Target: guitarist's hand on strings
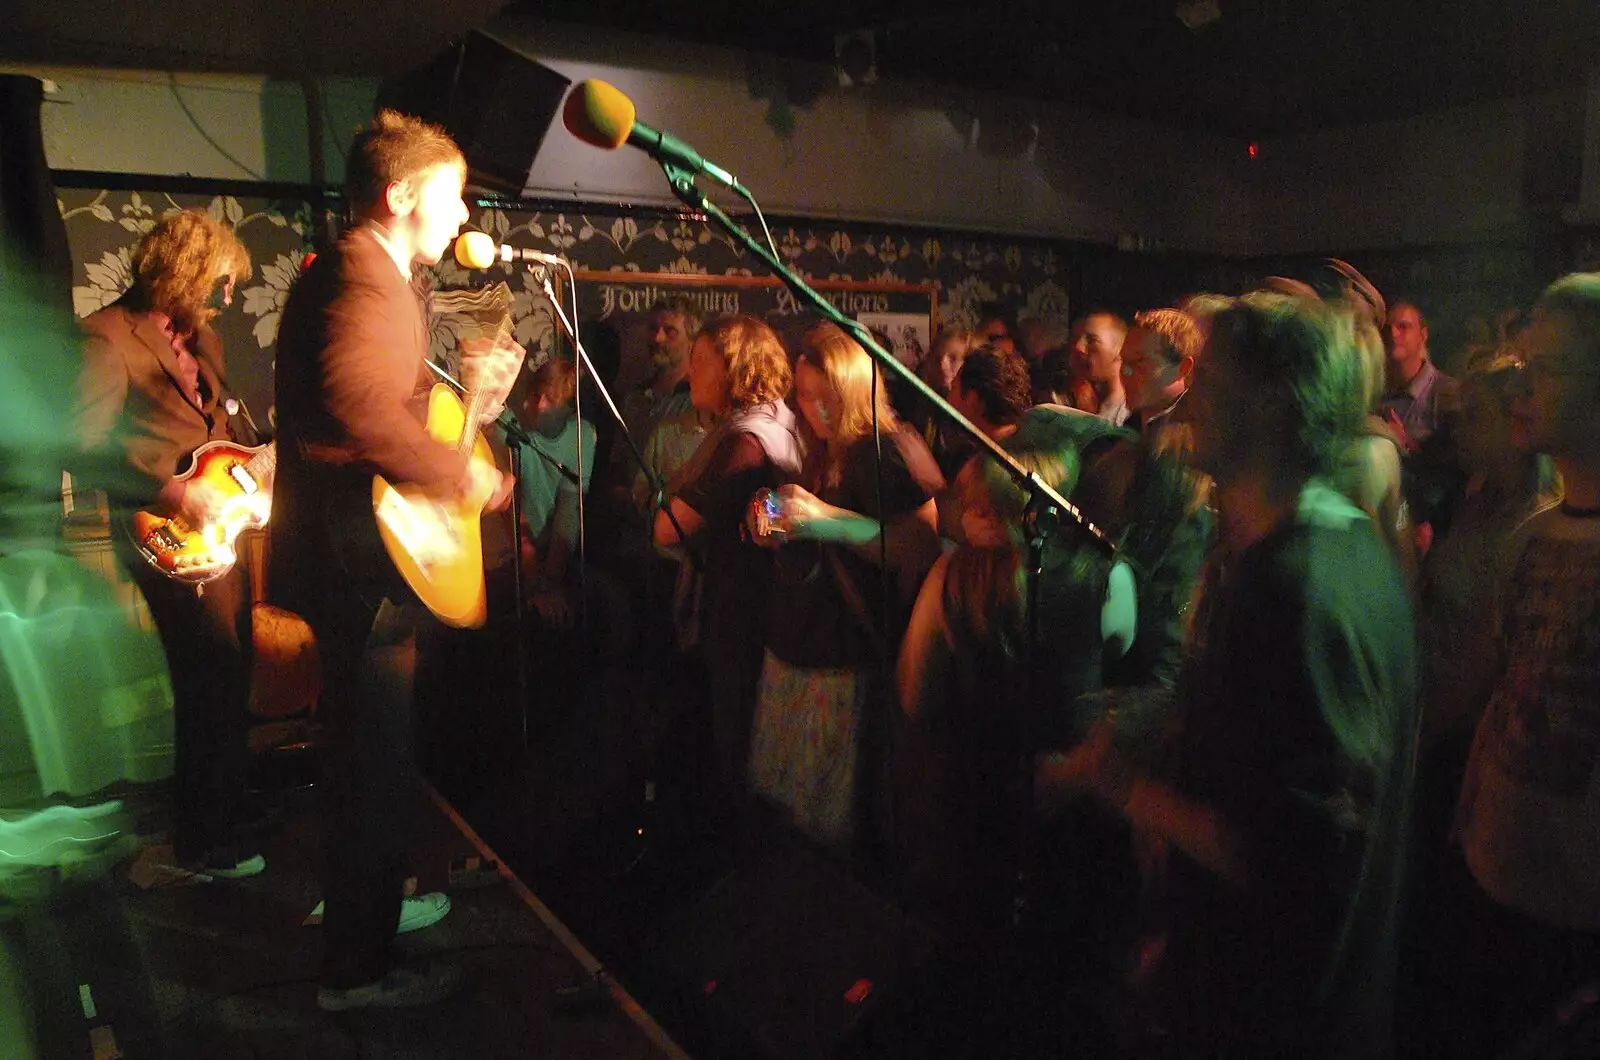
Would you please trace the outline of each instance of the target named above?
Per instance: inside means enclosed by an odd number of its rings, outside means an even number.
[[[489,463],[473,460],[468,466],[467,484],[464,493],[467,498],[486,497],[482,509],[487,512],[497,512],[505,509],[509,504],[516,480],[513,475],[501,471]]]
[[[510,504],[512,493],[516,485],[516,478],[508,472],[499,472],[499,483],[485,506],[485,510],[489,512],[499,512],[505,510]]]
[[[177,515],[192,528],[199,529],[211,523],[220,516],[227,498],[223,491],[200,478],[196,477],[188,479],[171,479],[163,487],[157,497],[158,506]]]

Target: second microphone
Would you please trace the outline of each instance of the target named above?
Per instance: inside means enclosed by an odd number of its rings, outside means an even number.
[[[557,266],[565,263],[565,259],[555,254],[497,243],[492,236],[482,232],[464,232],[456,239],[454,250],[455,260],[463,267],[473,269],[486,269],[498,263],[528,262],[551,266]]]

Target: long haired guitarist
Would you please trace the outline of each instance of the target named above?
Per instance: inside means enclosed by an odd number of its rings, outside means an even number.
[[[427,313],[412,279],[413,266],[439,263],[469,215],[462,198],[466,172],[463,155],[444,130],[387,110],[356,136],[348,157],[346,191],[353,226],[301,276],[284,309],[277,349],[278,470],[269,529],[273,601],[303,614],[316,635],[323,672],[324,969],[317,1003],[326,1010],[427,1004],[449,995],[460,981],[455,968],[390,967],[390,942],[396,931],[428,926],[449,909],[443,893],[403,899],[406,808],[414,781],[410,705],[418,629],[428,618],[386,554],[374,516],[374,476],[454,507],[474,499],[494,510],[508,502],[511,478],[429,432],[417,406],[429,383]],[[520,350],[507,340],[464,352],[507,377],[520,367]],[[498,411],[494,401],[472,405],[486,414]]]
[[[174,696],[175,746],[173,845],[177,862],[213,876],[232,877],[259,873],[265,862],[236,834],[247,758],[246,729],[252,639],[249,590],[242,568],[199,586],[176,582],[157,570],[121,527],[133,511],[155,511],[199,527],[212,519],[225,499],[203,476],[180,474],[190,453],[213,441],[255,442],[252,426],[230,417],[222,345],[209,323],[231,299],[235,283],[252,275],[248,253],[232,231],[201,212],[186,211],[165,218],[141,238],[132,254],[133,285],[118,301],[85,318],[71,429],[76,452],[68,468],[82,485],[106,490],[113,513],[113,548],[144,594],[165,648]]]

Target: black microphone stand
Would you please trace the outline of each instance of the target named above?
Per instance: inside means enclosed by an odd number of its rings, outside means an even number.
[[[672,508],[670,499],[663,498],[664,483],[649,467],[622,414],[604,381],[594,366],[582,344],[577,328],[576,277],[571,278],[574,295],[573,319],[567,319],[547,272],[542,279],[543,288],[556,316],[571,337],[577,362],[587,371],[614,420],[634,462],[649,484],[653,510],[659,510],[665,513],[691,563],[695,562],[693,551],[688,548],[688,537]],[[644,855],[643,849],[632,861],[625,872],[630,872]],[[582,450],[582,424],[580,419],[578,446],[580,461]],[[647,784],[646,802],[655,796],[648,794],[654,781]],[[578,374],[579,389],[582,384],[581,370]],[[580,509],[580,532],[582,532],[582,515]],[[578,488],[582,496],[581,480]]]
[[[671,161],[658,158],[675,196],[691,208],[709,217],[778,276],[795,295],[854,338],[881,367],[900,380],[978,445],[979,449],[997,462],[1028,495],[1027,598],[1029,602],[1029,627],[1022,685],[1021,770],[1020,810],[1022,850],[1030,850],[1035,797],[1034,753],[1042,743],[1044,711],[1036,696],[1035,666],[1041,654],[1035,649],[1040,635],[1038,620],[1039,589],[1047,543],[1051,532],[1069,524],[1075,526],[1110,557],[1117,551],[1109,538],[1076,507],[1035,473],[1024,468],[996,442],[983,433],[917,375],[877,343],[868,329],[842,312],[781,261],[778,256],[706,196],[695,183],[695,173]]]

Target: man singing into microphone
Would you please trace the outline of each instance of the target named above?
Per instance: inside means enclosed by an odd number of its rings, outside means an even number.
[[[395,572],[377,534],[372,505],[372,476],[415,485],[443,500],[490,494],[489,509],[504,507],[513,482],[493,468],[473,463],[427,434],[414,398],[428,387],[426,311],[411,278],[414,265],[439,263],[469,215],[462,198],[466,173],[463,153],[443,130],[385,109],[356,137],[349,154],[345,192],[354,225],[307,270],[291,293],[282,318],[276,364],[279,468],[271,531],[274,600],[303,614],[316,634],[323,674],[324,966],[317,1004],[325,1010],[421,1005],[444,999],[460,984],[458,968],[390,969],[389,948],[393,934],[435,924],[450,908],[443,893],[402,899],[406,808],[414,798],[410,704],[418,630],[427,614]],[[470,387],[477,372],[503,376],[520,349],[470,350],[462,369]]]

